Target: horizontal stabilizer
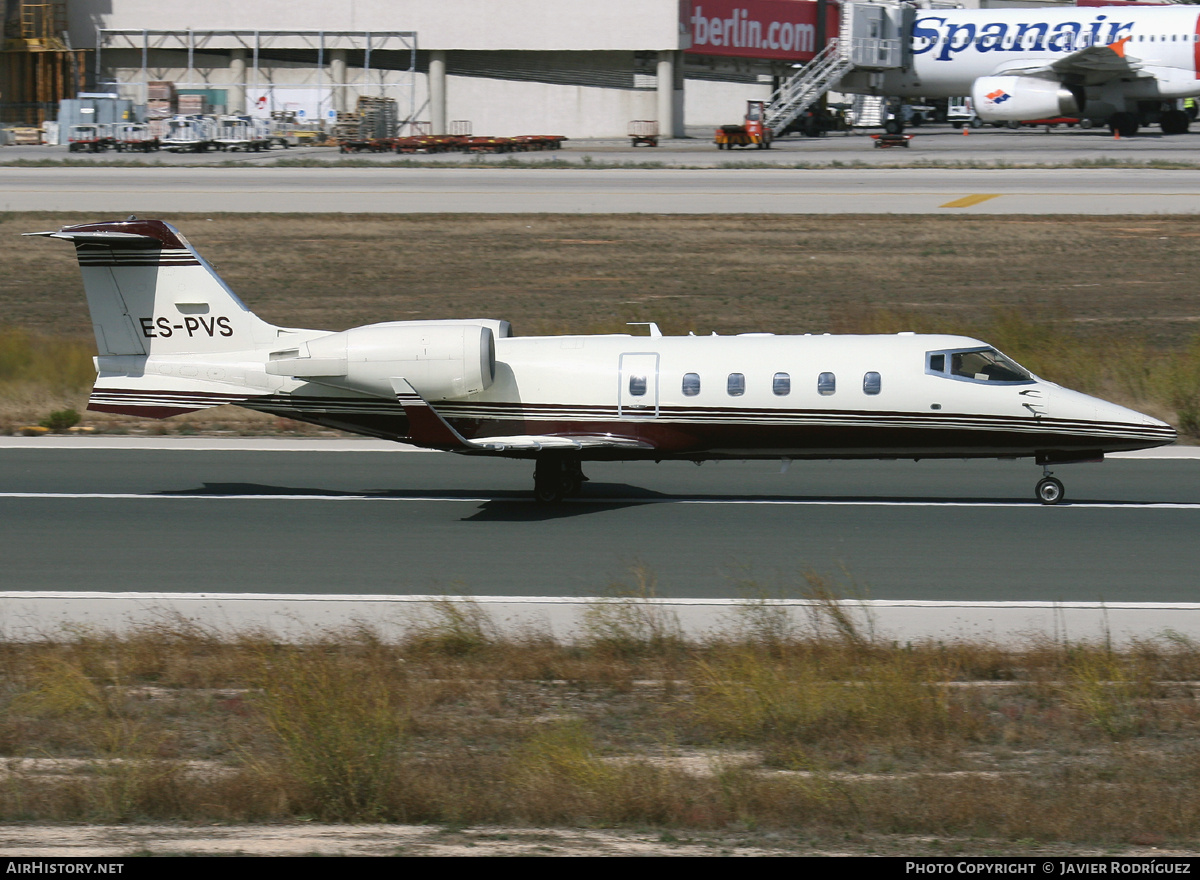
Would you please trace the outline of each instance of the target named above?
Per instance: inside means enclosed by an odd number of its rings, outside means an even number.
[[[92,390],[87,408],[93,411],[160,419],[227,404],[239,404],[270,393],[264,389],[251,389],[244,386],[204,380],[151,374],[141,375],[106,375],[102,373]]]

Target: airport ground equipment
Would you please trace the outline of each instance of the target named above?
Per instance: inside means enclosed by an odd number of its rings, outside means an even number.
[[[205,152],[213,146],[215,134],[215,121],[203,116],[178,116],[168,121],[167,133],[161,139],[162,147],[173,152]]]
[[[217,149],[229,151],[258,152],[270,149],[271,143],[270,127],[268,121],[247,116],[236,116],[227,115],[218,117],[216,121],[213,142]]]
[[[752,100],[747,102],[747,109],[742,125],[724,125],[718,128],[713,137],[718,149],[730,150],[736,147],[752,146],[758,149],[769,149],[774,137],[774,131],[764,123],[766,103],[762,101]]]
[[[114,146],[114,141],[110,125],[101,123],[84,123],[70,126],[68,137],[69,152],[103,152]]]
[[[909,135],[884,133],[885,134],[873,134],[869,136],[874,140],[874,148],[882,148],[901,147],[908,148],[913,136]]]
[[[115,149],[120,152],[147,152],[158,151],[161,147],[159,138],[151,132],[149,124],[143,123],[118,123],[113,126],[113,139]]]
[[[790,125],[853,70],[874,74],[899,68],[902,64],[902,36],[905,32],[906,5],[897,3],[860,3],[844,2],[841,7],[838,35],[827,43],[814,58],[781,83],[767,102],[765,125],[775,136],[782,134]]]
[[[629,122],[627,131],[630,138],[632,147],[636,147],[642,144],[652,147],[657,147],[659,138],[658,124],[656,120],[634,120]]]

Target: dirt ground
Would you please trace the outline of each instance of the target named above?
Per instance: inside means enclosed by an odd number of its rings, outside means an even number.
[[[274,324],[335,330],[378,321],[485,317],[510,320],[519,334],[624,332],[627,321],[658,321],[665,333],[850,332],[863,328],[865,315],[882,310],[901,311],[917,322],[979,320],[996,308],[1010,307],[1091,327],[1115,327],[1176,346],[1200,329],[1200,278],[1194,269],[1200,217],[967,217],[731,215],[727,216],[557,215],[230,215],[170,217],[255,313]],[[61,242],[19,237],[22,232],[47,230],[97,217],[9,213],[0,215],[0,322],[47,334],[90,337],[90,325],[74,256]]]
[[[931,857],[962,856],[1111,856],[1157,858],[1194,857],[1200,853],[1146,845],[1120,849],[1025,842],[1017,844],[988,840],[854,834],[832,836],[826,841],[779,833],[723,831],[714,833],[502,827],[453,828],[418,825],[305,825],[216,826],[136,825],[0,826],[0,852],[9,857],[83,857],[260,855],[265,856],[720,856],[908,856]]]

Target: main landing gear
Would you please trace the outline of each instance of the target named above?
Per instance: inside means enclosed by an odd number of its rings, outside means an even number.
[[[1043,465],[1043,478],[1036,484],[1035,496],[1039,502],[1045,505],[1057,504],[1064,498],[1065,492],[1063,482],[1052,476],[1048,465]]]
[[[534,475],[534,497],[538,503],[556,503],[578,494],[582,486],[588,479],[582,472],[581,460],[575,455],[540,455],[536,460]]]

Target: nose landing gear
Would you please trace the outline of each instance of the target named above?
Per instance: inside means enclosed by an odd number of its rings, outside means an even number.
[[[1043,465],[1043,477],[1037,484],[1035,490],[1035,496],[1039,502],[1045,505],[1051,505],[1059,503],[1065,495],[1064,483],[1052,476],[1048,465]]]

